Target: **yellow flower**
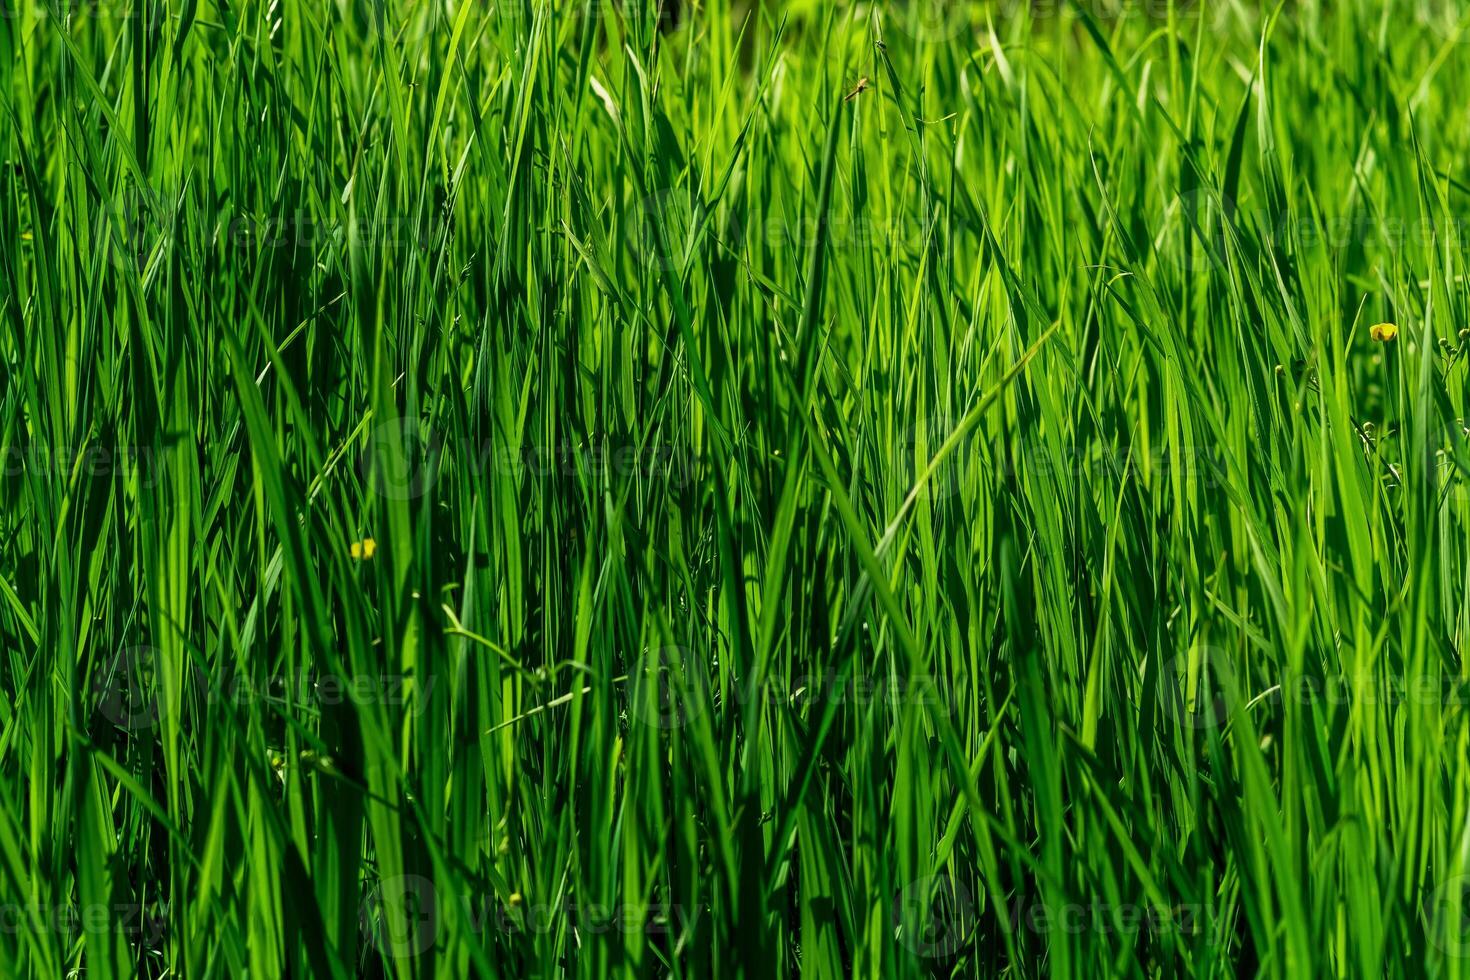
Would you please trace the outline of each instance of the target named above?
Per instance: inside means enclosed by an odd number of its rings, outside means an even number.
[[[1373,325],[1370,329],[1370,334],[1373,340],[1380,342],[1389,342],[1394,341],[1398,332],[1398,327],[1392,323],[1385,322]]]
[[[350,547],[350,554],[353,559],[362,560],[369,560],[374,557],[376,549],[376,543],[373,538],[369,537],[359,541],[353,542]]]

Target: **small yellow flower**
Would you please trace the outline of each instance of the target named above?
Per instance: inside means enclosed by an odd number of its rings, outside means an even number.
[[[513,892],[508,899],[508,903],[511,908],[519,907],[523,901],[522,895],[518,892]]]
[[[1392,323],[1385,322],[1373,325],[1370,329],[1370,334],[1373,340],[1380,342],[1391,342],[1395,339],[1398,332],[1398,327]]]
[[[369,537],[359,541],[353,542],[350,547],[350,553],[352,558],[358,560],[369,560],[374,557],[376,550],[376,544],[375,539]]]

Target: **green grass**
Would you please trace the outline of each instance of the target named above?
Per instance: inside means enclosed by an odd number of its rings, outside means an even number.
[[[634,0],[99,0],[0,0],[0,976],[24,977],[866,976],[1470,976],[1470,671],[1470,448],[1467,444],[1470,19],[1453,4],[1396,0],[1017,3],[687,0],[676,26]]]

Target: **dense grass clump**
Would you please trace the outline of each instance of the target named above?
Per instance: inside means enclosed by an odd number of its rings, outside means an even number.
[[[1422,0],[945,2],[490,0],[0,0],[0,975],[7,977],[1100,976],[1445,977],[1470,975],[1470,671],[1470,449],[1467,445],[1470,14]]]

